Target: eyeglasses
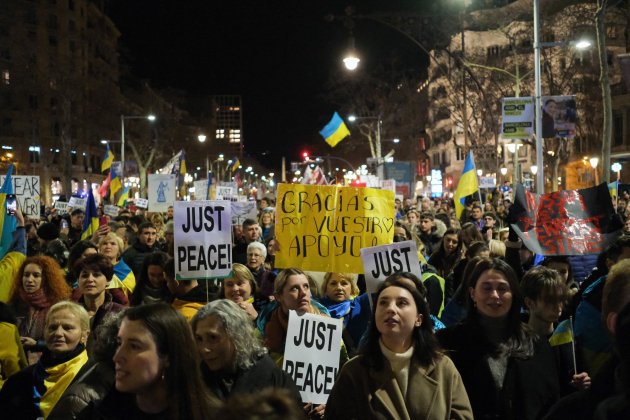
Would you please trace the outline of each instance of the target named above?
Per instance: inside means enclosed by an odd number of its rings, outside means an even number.
[[[263,256],[260,254],[256,254],[248,253],[247,256],[253,258],[260,258]]]

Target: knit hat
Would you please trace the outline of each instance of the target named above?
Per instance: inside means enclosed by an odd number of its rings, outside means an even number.
[[[55,224],[51,223],[43,223],[37,230],[37,234],[41,239],[46,240],[52,240],[58,238],[60,233],[59,229]]]

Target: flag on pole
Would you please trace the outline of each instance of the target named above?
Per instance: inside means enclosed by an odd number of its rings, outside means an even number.
[[[302,179],[302,184],[315,185],[329,185],[323,172],[319,166],[317,166],[313,169],[310,168],[310,166],[307,166]]]
[[[240,160],[237,158],[235,158],[232,166],[231,171],[233,174],[240,166]]]
[[[476,169],[473,156],[472,151],[469,151],[468,155],[467,155],[463,170],[462,175],[459,181],[454,195],[454,199],[456,212],[456,217],[459,219],[465,206],[465,198],[473,194],[479,190]]]
[[[342,118],[341,118],[337,112],[335,112],[331,120],[319,133],[331,147],[335,147],[338,143],[346,137],[350,135],[350,133]]]
[[[94,197],[92,188],[89,188],[87,201],[86,206],[86,212],[83,227],[83,231],[81,235],[81,240],[87,240],[91,239],[94,233],[98,230],[99,226],[99,218]]]
[[[552,347],[558,346],[564,344],[571,343],[573,340],[573,331],[572,324],[570,319],[566,319],[558,324],[554,331],[549,339],[549,342]]]
[[[129,196],[129,192],[130,188],[129,186],[125,186],[123,191],[117,203],[117,204],[119,207],[123,207],[125,206]]]
[[[111,182],[111,171],[109,172],[106,178],[99,187],[98,189],[98,193],[103,199],[108,194]]]
[[[608,184],[608,187],[611,198],[616,198],[618,195],[618,181],[615,181]]]
[[[208,173],[207,182],[206,200],[210,200],[211,196],[211,187],[213,178],[212,173]]]
[[[106,145],[106,150],[102,163],[101,168],[101,172],[103,173],[110,169],[112,164],[114,160],[114,156],[113,152],[109,149],[109,144]]]
[[[6,198],[7,194],[12,194],[14,193],[12,181],[12,175],[14,168],[13,163],[10,163],[4,183],[0,189],[0,226],[2,226],[2,234],[0,240],[0,258],[4,257],[10,248],[13,236],[13,232],[16,230],[17,222],[15,216],[8,216],[6,208]]]
[[[110,201],[114,197],[117,192],[122,189],[122,182],[121,175],[116,168],[120,168],[120,165],[112,165],[112,167],[110,170],[110,186],[109,184],[110,192]],[[119,163],[121,162],[116,162]]]

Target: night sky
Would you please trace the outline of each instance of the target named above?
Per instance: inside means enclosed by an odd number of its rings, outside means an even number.
[[[320,0],[297,1],[281,0],[254,1],[236,0],[223,1],[207,0],[110,0],[106,11],[122,33],[120,43],[136,77],[149,79],[153,86],[179,88],[197,94],[241,94],[243,99],[244,123],[244,145],[246,154],[277,167],[282,156],[294,161],[307,148],[312,154],[330,152],[318,133],[336,109],[325,100],[326,83],[344,70],[340,59],[347,46],[347,31],[340,21],[328,22],[323,17],[328,14],[341,15],[348,3],[344,1]],[[355,30],[356,45],[361,54],[363,69],[376,64],[380,58],[393,54],[406,58],[411,66],[419,67],[425,61],[418,49],[392,30],[368,21],[359,21]],[[384,10],[403,11],[427,2],[398,0],[383,1],[361,0],[356,13],[370,13]]]

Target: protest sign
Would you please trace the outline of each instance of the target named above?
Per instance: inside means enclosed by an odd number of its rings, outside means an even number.
[[[109,205],[104,205],[103,209],[103,213],[113,218],[118,216],[120,208],[115,205],[111,205],[107,204]]]
[[[540,195],[526,191],[522,185],[517,185],[514,203],[510,209],[511,226],[531,252],[541,255],[572,255],[599,254],[621,234],[621,222],[615,213],[606,183],[601,185],[584,189],[559,191]]]
[[[492,176],[483,176],[479,177],[479,188],[486,189],[494,189],[496,186],[496,178]]]
[[[148,176],[148,210],[152,212],[166,212],[171,205],[175,202],[176,196],[176,175],[172,174],[152,174]]]
[[[509,97],[503,98],[502,109],[502,137],[505,139],[522,139],[529,138],[533,134],[535,105],[533,97]]]
[[[40,219],[40,177],[31,175],[12,175],[13,192],[16,196],[19,208],[22,212],[25,218],[32,219]],[[0,176],[0,185],[3,185],[5,180],[6,176]]]
[[[147,209],[149,204],[149,203],[148,199],[144,198],[136,198],[135,201],[135,205],[139,208]]]
[[[196,200],[201,200],[212,199],[212,193],[210,197],[207,197],[208,189],[207,191],[208,184],[208,180],[206,179],[201,179],[203,180],[198,180],[193,182],[194,188],[194,195]],[[212,186],[211,188],[211,194],[212,192]]]
[[[563,138],[574,138],[576,133],[576,127],[577,113],[575,96],[545,96],[540,99],[543,105],[542,114],[542,138],[549,138],[558,137]]]
[[[296,311],[290,310],[289,317],[283,364],[283,370],[290,375],[300,391],[303,403],[325,404],[333,386],[339,368],[339,364],[343,321],[339,319],[306,313],[298,315]]]
[[[216,189],[216,193],[217,199],[226,200],[231,200],[236,197],[235,190],[233,187],[223,186],[217,186]]]
[[[395,179],[388,179],[386,180],[381,180],[380,183],[380,188],[384,190],[388,190],[394,192],[395,194],[396,190],[396,183]]]
[[[391,243],[393,239],[394,215],[394,194],[390,191],[366,188],[293,184],[279,184],[277,192],[276,220],[275,231],[280,248],[276,256],[276,265],[280,267],[300,267],[304,270],[331,272],[344,272],[363,273],[360,249],[363,248]]]
[[[241,225],[245,219],[249,218],[250,219],[257,220],[257,215],[256,202],[252,201],[246,202],[231,202],[232,216],[232,225]]]
[[[187,280],[205,278],[219,278],[226,277],[230,274],[232,266],[232,252],[231,203],[227,201],[198,200],[200,201],[175,201],[174,206],[174,237],[176,280]]]
[[[72,208],[73,209],[81,209],[85,210],[86,208],[87,203],[87,199],[73,196],[74,197],[71,197],[68,203],[68,207]]]
[[[392,274],[403,272],[411,272],[421,279],[421,269],[417,253],[417,246],[415,241],[404,241],[387,245],[365,248],[361,249],[361,256],[363,264],[367,289],[368,293],[375,293],[379,284]]]
[[[54,207],[56,210],[58,215],[64,215],[68,213],[68,203],[66,202],[57,201],[54,203]]]

